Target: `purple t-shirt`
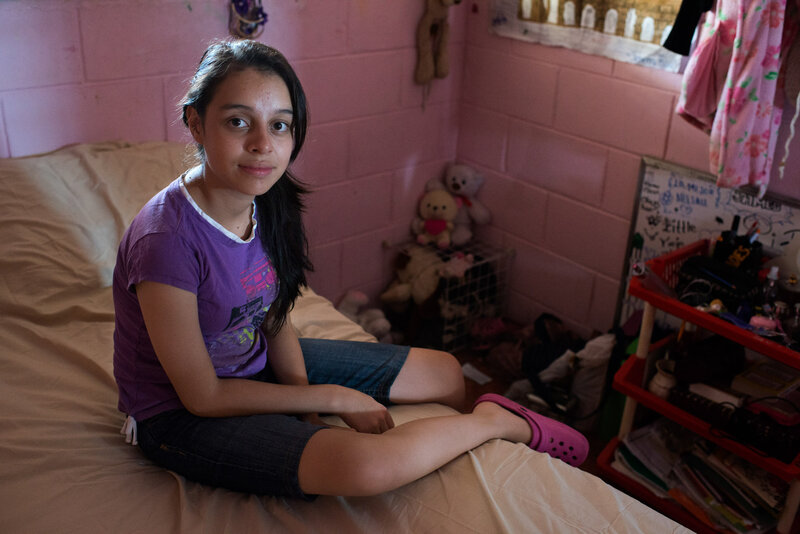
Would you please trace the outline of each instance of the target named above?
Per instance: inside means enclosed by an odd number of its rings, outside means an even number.
[[[141,281],[160,282],[197,294],[198,318],[206,346],[218,377],[250,376],[264,369],[267,356],[267,342],[259,329],[275,297],[277,276],[259,240],[255,223],[249,240],[244,241],[227,231],[205,215],[189,197],[178,179],[156,195],[144,206],[122,238],[113,277],[113,292],[115,308],[114,357],[114,373],[119,391],[119,410],[140,421],[167,410],[183,406],[157,358],[147,333],[134,286]]]

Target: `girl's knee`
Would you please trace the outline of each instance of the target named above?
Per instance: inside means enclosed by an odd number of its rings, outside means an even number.
[[[438,370],[443,384],[444,398],[442,402],[457,409],[461,408],[464,401],[465,393],[465,386],[463,372],[460,362],[452,354],[444,352],[439,352],[439,356],[441,363]]]
[[[396,464],[391,459],[370,457],[362,457],[349,475],[348,485],[350,486],[350,491],[353,496],[371,496],[380,494],[398,488],[403,482],[396,470]]]
[[[298,475],[301,488],[307,494],[347,496],[372,496],[394,489],[399,485],[396,462],[379,453],[382,449],[378,447],[374,436],[360,435],[342,435],[348,431],[331,429],[321,431],[314,435],[307,445],[301,458]]]
[[[412,348],[405,363],[398,376],[393,386],[390,394],[392,401],[400,403],[423,402],[439,402],[460,410],[464,400],[465,388],[463,375],[460,364],[454,356],[446,352],[430,349]]]

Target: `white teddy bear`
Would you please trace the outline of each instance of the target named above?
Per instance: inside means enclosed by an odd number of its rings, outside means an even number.
[[[454,227],[451,233],[451,243],[456,246],[460,246],[469,242],[473,237],[472,227],[473,223],[481,225],[489,223],[491,219],[490,211],[475,197],[484,182],[484,177],[471,167],[464,164],[449,164],[444,175],[444,180],[434,179],[429,181],[426,185],[426,191],[437,189],[445,189],[451,193],[460,204],[457,215],[453,221]]]
[[[392,343],[391,326],[390,322],[387,320],[383,311],[377,308],[369,308],[359,312],[360,308],[368,303],[369,299],[365,293],[357,290],[349,290],[338,304],[337,310],[350,319],[360,325],[363,329],[383,343]]]

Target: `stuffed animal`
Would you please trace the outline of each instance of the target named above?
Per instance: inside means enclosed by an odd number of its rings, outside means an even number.
[[[405,311],[412,302],[419,306],[423,304],[434,295],[439,285],[440,277],[440,269],[443,263],[435,251],[429,247],[412,244],[405,247],[398,256],[398,260],[395,267],[395,278],[380,296],[380,300],[398,313]]]
[[[383,343],[391,343],[393,339],[391,333],[391,324],[385,316],[384,312],[378,308],[370,308],[359,310],[370,301],[366,294],[357,290],[349,290],[338,304],[337,310],[354,322],[358,324],[367,332]]]
[[[441,249],[449,247],[451,243],[451,232],[454,227],[454,221],[459,211],[459,206],[452,194],[443,189],[434,189],[423,194],[419,204],[419,216],[412,221],[412,231],[417,234],[417,242],[422,245],[434,243]]]
[[[473,254],[466,254],[458,252],[443,264],[439,270],[440,277],[449,278],[453,278],[464,279],[467,271],[474,264],[475,258]]]
[[[426,191],[445,189],[451,193],[461,205],[453,222],[454,226],[450,236],[452,245],[461,246],[469,242],[473,237],[472,224],[485,225],[491,220],[491,212],[475,197],[484,182],[484,177],[471,167],[463,164],[449,164],[445,172],[444,180],[433,179],[426,184]]]
[[[416,84],[427,85],[435,78],[445,78],[449,73],[448,47],[447,42],[449,34],[449,25],[447,20],[449,7],[455,4],[459,4],[462,0],[426,0],[426,7],[425,12],[418,24],[416,37],[418,55],[415,76]]]

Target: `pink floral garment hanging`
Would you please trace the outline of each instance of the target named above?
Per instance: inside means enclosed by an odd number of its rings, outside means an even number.
[[[701,32],[699,42],[687,66],[677,112],[694,124],[710,131],[710,168],[717,178],[717,184],[723,187],[737,187],[747,184],[756,186],[761,197],[767,188],[783,108],[775,103],[781,58],[786,0],[718,0],[716,13],[707,17]]]
[[[707,12],[700,29],[697,44],[688,61],[682,83],[682,88],[676,112],[692,124],[710,133],[731,60],[736,32],[736,10],[739,1],[726,1],[718,0],[715,12]]]

